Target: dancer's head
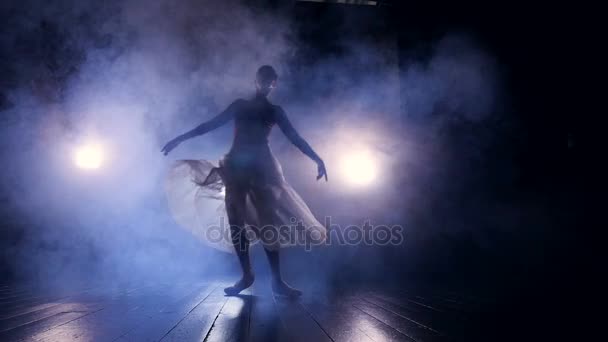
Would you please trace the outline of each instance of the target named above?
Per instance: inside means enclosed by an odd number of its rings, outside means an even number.
[[[262,65],[258,70],[256,74],[256,81],[255,81],[257,93],[266,96],[276,87],[276,83],[278,78],[277,74],[273,67],[269,65]]]

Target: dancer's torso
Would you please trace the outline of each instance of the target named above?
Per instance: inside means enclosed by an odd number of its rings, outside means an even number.
[[[272,128],[276,122],[275,107],[264,97],[256,97],[251,100],[243,100],[239,101],[239,105],[235,114],[235,128],[233,144],[231,151],[237,152],[242,149],[258,148],[268,146],[268,138]]]
[[[245,100],[239,101],[239,105],[236,110],[235,116],[234,137],[232,146],[229,152],[224,159],[224,166],[230,171],[241,178],[245,177],[249,179],[253,178],[259,180],[278,177],[282,178],[280,168],[269,147],[269,136],[273,126],[276,124],[276,106],[272,105],[265,97],[256,97],[251,100]]]

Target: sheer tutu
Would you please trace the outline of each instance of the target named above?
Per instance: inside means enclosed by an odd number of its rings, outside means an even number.
[[[234,252],[231,240],[227,214],[225,204],[225,183],[231,179],[227,175],[226,159],[222,159],[218,167],[206,160],[179,160],[174,163],[167,176],[165,187],[169,207],[174,218],[181,227],[188,230],[208,246],[227,252]],[[273,156],[267,165],[276,176],[273,180],[247,190],[246,203],[245,228],[251,243],[262,242],[265,247],[272,249],[297,245],[314,245],[324,243],[326,236],[326,229],[314,216],[303,200],[289,184],[284,180],[280,166]],[[270,209],[273,225],[262,228],[261,211],[263,205],[271,205]],[[272,196],[272,201],[261,201],[255,199],[266,198]]]

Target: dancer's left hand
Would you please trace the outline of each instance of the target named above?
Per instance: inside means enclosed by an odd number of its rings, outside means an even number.
[[[322,178],[323,177],[325,177],[325,180],[328,181],[327,171],[326,170],[324,162],[321,160],[317,162],[318,168],[318,174],[316,179],[318,180]]]
[[[162,149],[161,152],[163,152],[165,156],[166,155],[172,150],[176,147],[182,142],[181,139],[175,138],[167,143]]]

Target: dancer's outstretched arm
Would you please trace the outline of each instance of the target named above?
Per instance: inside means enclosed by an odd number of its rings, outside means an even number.
[[[210,120],[203,123],[191,130],[173,139],[166,144],[161,151],[166,155],[181,143],[189,139],[206,133],[220,127],[230,121],[234,116],[239,105],[241,100],[237,100],[232,103],[228,108]]]
[[[323,161],[303,138],[299,134],[288,119],[286,114],[281,107],[277,106],[276,109],[276,118],[277,124],[288,139],[306,155],[318,164],[318,170],[317,181],[324,176],[326,181],[328,180],[327,173],[325,166]]]

